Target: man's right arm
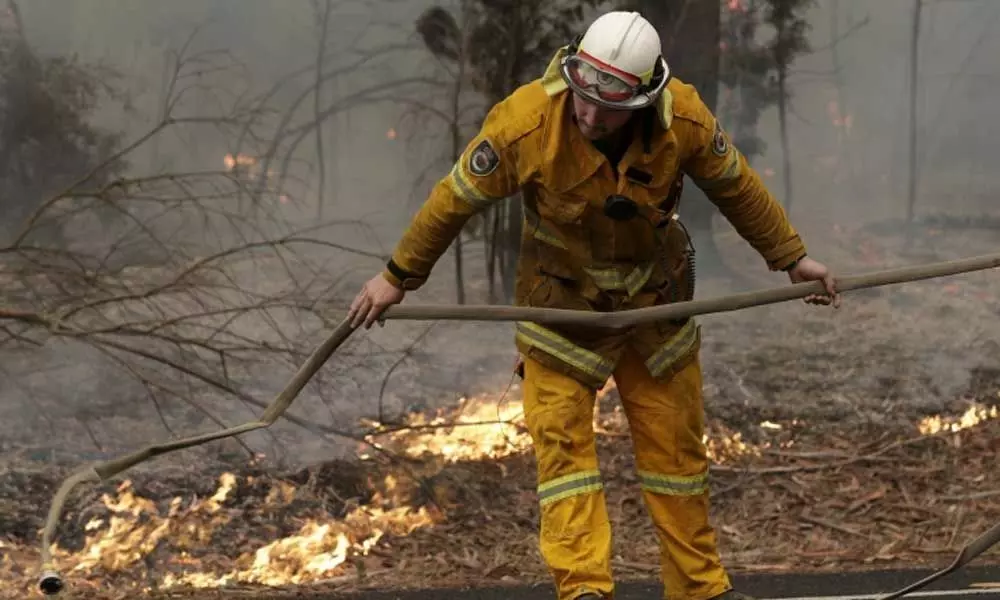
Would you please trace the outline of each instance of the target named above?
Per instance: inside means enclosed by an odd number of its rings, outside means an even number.
[[[470,218],[515,193],[520,185],[516,141],[521,137],[516,128],[508,128],[509,119],[503,118],[499,105],[491,110],[478,134],[466,147],[450,172],[435,185],[428,198],[413,218],[395,248],[384,270],[367,282],[352,303],[348,316],[354,326],[370,327],[386,308],[403,300],[406,291],[418,289],[426,282],[433,267],[448,248]]]
[[[467,146],[448,175],[438,182],[403,234],[383,272],[383,276],[395,286],[405,290],[417,289],[425,283],[434,265],[460,233],[469,218],[516,192],[519,184],[514,147],[504,144],[494,133],[496,126],[488,119],[482,130]]]

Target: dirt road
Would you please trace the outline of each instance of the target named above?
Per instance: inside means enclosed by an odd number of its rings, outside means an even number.
[[[780,575],[767,574],[735,576],[734,580],[739,589],[760,599],[807,600],[853,600],[874,599],[925,577],[930,571],[908,571],[900,570],[811,575],[784,574]],[[430,590],[399,592],[370,592],[340,595],[315,596],[312,600],[342,599],[347,600],[504,600],[515,598],[522,600],[551,600],[554,596],[548,586],[523,588],[497,588],[458,590]],[[982,566],[957,572],[909,596],[915,598],[982,600],[1000,598],[1000,566]],[[620,587],[618,600],[653,600],[661,597],[661,588],[657,582],[625,584]]]

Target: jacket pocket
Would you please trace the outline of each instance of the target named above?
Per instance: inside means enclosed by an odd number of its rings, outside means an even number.
[[[584,215],[590,204],[596,201],[599,194],[598,186],[590,182],[584,182],[574,187],[562,192],[544,188],[539,190],[537,206],[539,214],[542,218],[564,225],[580,225],[584,219]],[[603,202],[603,198],[599,199]]]

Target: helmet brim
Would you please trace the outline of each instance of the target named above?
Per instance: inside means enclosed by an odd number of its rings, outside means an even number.
[[[560,65],[559,72],[566,85],[575,93],[581,96],[591,103],[607,108],[617,110],[637,110],[648,107],[654,104],[662,93],[670,77],[669,68],[664,58],[660,57],[657,79],[653,88],[635,95],[628,99],[620,102],[615,102],[607,100],[590,91],[578,86],[569,72],[568,62],[564,59]]]

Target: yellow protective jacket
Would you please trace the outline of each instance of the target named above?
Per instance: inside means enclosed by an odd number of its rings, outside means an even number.
[[[595,145],[583,137],[572,118],[572,97],[556,70],[564,49],[555,56],[544,76],[523,86],[494,107],[449,174],[438,183],[401,238],[383,275],[394,284],[408,290],[419,288],[470,217],[520,191],[525,216],[515,290],[517,305],[604,311],[632,309],[681,300],[692,293],[692,281],[686,268],[689,240],[677,222],[673,192],[687,173],[774,271],[785,268],[805,254],[805,247],[781,208],[692,87],[673,78],[655,107],[634,117],[636,135],[615,170]],[[634,327],[623,331],[517,323],[516,344],[520,352],[594,387],[602,386],[611,374],[627,342],[640,353],[653,377],[664,379],[684,366],[697,351],[701,337],[693,319]],[[625,196],[642,208],[638,217],[622,221],[605,216],[605,199],[614,194]],[[655,214],[667,217],[658,228],[643,213]]]

